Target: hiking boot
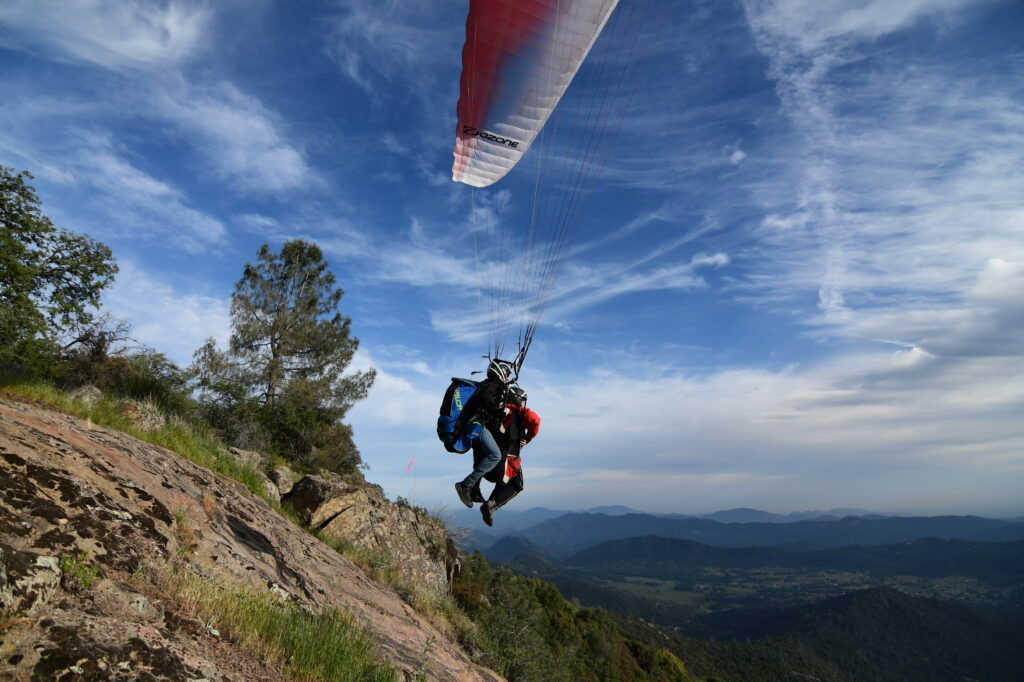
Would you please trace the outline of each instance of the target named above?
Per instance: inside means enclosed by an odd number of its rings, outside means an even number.
[[[471,496],[471,488],[462,482],[460,481],[455,484],[455,488],[460,500],[466,507],[473,508],[473,502]]]
[[[471,500],[476,503],[481,503],[485,502],[485,498],[484,498],[480,489],[479,482],[474,487],[472,491]]]
[[[493,526],[493,514],[496,509],[496,504],[492,501],[486,501],[481,507],[481,512],[484,523],[488,526]]]

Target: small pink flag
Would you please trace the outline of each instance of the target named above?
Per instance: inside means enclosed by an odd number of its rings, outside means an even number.
[[[415,460],[415,456],[413,456],[408,465],[405,473],[408,474],[411,470],[414,464]]]

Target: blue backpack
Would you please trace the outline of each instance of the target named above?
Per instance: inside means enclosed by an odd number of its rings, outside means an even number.
[[[460,454],[468,451],[472,446],[473,441],[480,435],[483,427],[479,424],[474,422],[466,432],[456,434],[455,425],[464,407],[477,388],[479,383],[468,379],[452,378],[452,382],[445,393],[440,410],[440,415],[437,422],[437,434],[447,451]]]

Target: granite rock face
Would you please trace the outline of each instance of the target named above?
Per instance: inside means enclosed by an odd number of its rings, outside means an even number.
[[[0,398],[0,679],[223,680],[286,680],[280,668],[220,635],[155,587],[149,577],[183,556],[193,572],[221,584],[267,592],[309,607],[326,604],[346,611],[374,635],[379,658],[400,670],[398,679],[423,672],[428,680],[498,680],[498,675],[471,662],[464,652],[391,589],[370,579],[360,568],[282,516],[240,484],[187,461],[171,451],[58,412]],[[377,528],[369,542],[385,547],[384,535],[406,536],[396,547],[426,581],[434,569],[415,567],[417,551],[429,556],[432,534],[412,510],[391,505],[373,487],[344,493],[330,487],[327,496],[336,506],[317,515],[324,528]]]
[[[52,598],[53,594],[59,589],[62,573],[56,557],[21,551],[0,542],[0,609],[7,613],[16,614],[33,615]]]

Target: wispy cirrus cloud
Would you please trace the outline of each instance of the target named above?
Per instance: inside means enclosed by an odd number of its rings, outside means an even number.
[[[872,39],[909,27],[922,18],[942,16],[978,2],[974,0],[863,0],[853,3],[843,0],[745,0],[748,15],[757,17],[756,28],[786,38],[801,53],[811,53],[821,49],[829,40]]]
[[[108,105],[84,102],[75,97],[35,96],[22,92],[8,99],[3,124],[0,128],[0,148],[7,162],[31,170],[40,180],[60,189],[56,202],[48,198],[47,209],[69,225],[76,225],[98,238],[155,241],[194,253],[203,252],[212,245],[224,243],[228,231],[220,219],[195,205],[185,189],[160,174],[161,168],[134,151],[130,141],[119,137],[109,126],[97,124],[96,119],[104,115]]]
[[[944,20],[975,5],[953,1],[866,2],[853,9],[848,3],[790,1],[746,3],[747,15],[759,48],[766,55],[783,111],[794,126],[796,149],[779,153],[781,173],[772,181],[751,185],[751,192],[767,212],[754,245],[736,260],[748,257],[753,266],[747,293],[755,299],[780,300],[817,290],[820,314],[812,319],[819,331],[857,336],[871,325],[879,338],[899,338],[905,329],[880,330],[878,321],[971,303],[966,293],[991,258],[1024,261],[1024,246],[1019,238],[1019,189],[1008,170],[1024,165],[1023,120],[1015,94],[1023,79],[1009,63],[994,66],[998,79],[978,79],[918,56],[911,64],[900,53],[872,50],[872,40],[926,21]]]
[[[194,85],[180,79],[158,88],[145,112],[153,118],[169,121],[178,128],[204,161],[204,167],[210,169],[220,178],[246,191],[265,191],[280,192],[301,187],[311,180],[312,173],[301,151],[282,131],[284,124],[256,98],[246,94],[231,82],[223,81],[207,85]]]
[[[340,2],[340,13],[331,20],[333,31],[328,51],[349,78],[374,98],[382,98],[387,90],[375,84],[375,79],[398,80],[412,87],[402,95],[414,94],[424,101],[435,101],[437,97],[428,97],[435,89],[443,73],[452,73],[452,69],[440,69],[457,59],[464,32],[461,28],[465,19],[464,9],[455,4],[438,8],[438,3],[419,0],[393,0],[375,1]]]
[[[358,0],[334,3],[337,9],[327,20],[328,32],[325,51],[348,81],[359,89],[359,97],[370,101],[376,121],[366,138],[352,140],[353,144],[376,158],[382,151],[393,157],[390,171],[377,176],[393,184],[401,183],[408,175],[395,165],[414,168],[421,179],[438,188],[450,183],[451,150],[454,144],[455,106],[461,43],[464,38],[465,6],[457,3],[422,0]]]
[[[578,266],[568,266],[563,283],[558,286],[548,313],[550,319],[561,322],[569,320],[574,314],[620,296],[637,293],[670,290],[686,291],[705,287],[706,283],[700,274],[701,268],[719,268],[729,264],[729,258],[725,253],[695,254],[688,261],[644,268],[650,261],[663,255],[665,247],[658,247],[651,253],[641,256],[631,263]]]
[[[494,315],[514,321],[529,313],[522,305],[531,305],[540,297],[551,302],[543,320],[566,324],[579,313],[615,298],[636,293],[671,290],[685,291],[706,286],[699,270],[727,266],[730,258],[724,253],[697,253],[682,264],[664,257],[693,238],[686,235],[665,244],[656,243],[641,255],[623,262],[569,263],[560,279],[541,291],[537,289],[545,263],[545,245],[536,244],[532,253],[521,253],[497,233],[511,229],[499,216],[510,196],[497,194],[476,208],[477,216],[466,225],[456,224],[444,228],[413,219],[403,239],[381,242],[366,232],[333,227],[334,235],[317,240],[330,259],[356,267],[353,273],[365,281],[410,286],[423,290],[431,301],[431,325],[457,341],[477,340],[487,334]],[[481,237],[479,250],[473,246],[472,229],[488,234]]]
[[[41,175],[62,190],[62,201],[48,205],[48,210],[63,222],[103,240],[128,239],[170,244],[193,253],[202,253],[214,245],[223,244],[227,234],[224,224],[217,218],[193,206],[184,191],[141,167],[130,151],[107,134],[72,127],[61,131],[59,135],[12,145],[0,134],[0,146],[25,166],[42,169]],[[104,215],[102,220],[94,219],[93,215]]]
[[[67,59],[80,60],[111,69],[142,68],[174,64],[188,57],[205,37],[211,13],[206,6],[179,2],[159,3],[146,0],[81,0],[77,2],[63,2],[59,0],[9,0],[0,7],[0,46],[40,51]]]
[[[30,150],[31,143],[44,144],[47,138],[63,136],[63,128],[54,128],[55,112],[45,111],[46,103],[55,101],[65,116],[63,123],[118,139],[126,146],[139,142],[135,134],[123,135],[124,129],[148,128],[149,143],[171,141],[191,150],[207,177],[227,183],[240,192],[282,192],[306,186],[315,180],[300,145],[290,138],[285,122],[260,100],[229,80],[216,77],[215,72],[193,70],[186,57],[203,44],[216,40],[215,8],[204,3],[88,0],[77,3],[44,2],[12,2],[0,7],[0,46],[36,51],[48,57],[72,62],[83,74],[65,94],[37,90],[34,83],[21,83],[15,99],[22,110],[44,110],[38,119],[13,113],[22,126],[23,148]],[[106,68],[104,74],[88,68],[91,64]]]

